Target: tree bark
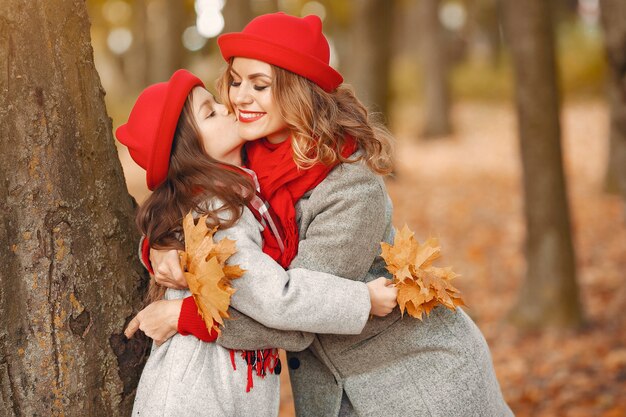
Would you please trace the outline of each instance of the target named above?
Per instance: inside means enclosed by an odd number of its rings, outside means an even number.
[[[525,212],[527,227],[526,249],[527,267],[526,278],[520,293],[519,301],[512,313],[512,319],[521,326],[535,328],[552,326],[561,327],[575,327],[581,325],[583,317],[576,278],[575,259],[570,229],[570,220],[560,141],[561,134],[559,120],[560,107],[556,73],[552,13],[551,5],[543,0],[505,0],[507,32],[516,78],[515,87],[522,161],[525,198]]]
[[[383,118],[388,117],[388,110],[392,38],[394,1],[382,0],[358,0],[353,2],[352,6],[354,10],[351,36],[349,72],[347,82],[353,85],[358,96],[371,111],[382,113]]]
[[[607,170],[605,177],[605,186],[608,192],[620,192],[626,200],[626,4],[619,0],[601,0],[601,11],[602,23],[605,33],[606,53],[609,66],[608,99],[610,110],[610,140]]]
[[[104,95],[93,61],[88,20],[84,0],[5,0],[0,12],[0,60],[3,64],[0,88],[0,282],[0,416],[130,416],[134,392],[149,345],[144,338],[136,338],[126,344],[122,332],[126,322],[138,308],[147,277],[136,259],[138,236],[133,223],[133,201],[127,192],[103,99]]]
[[[449,135],[452,131],[450,119],[450,91],[448,58],[446,52],[446,45],[439,17],[440,0],[420,0],[420,20],[419,24],[421,39],[420,46],[424,80],[424,124],[422,136],[426,138],[435,138]]]

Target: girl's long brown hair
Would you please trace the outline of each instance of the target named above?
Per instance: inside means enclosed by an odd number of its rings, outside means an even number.
[[[318,162],[330,165],[339,162],[355,162],[363,159],[374,173],[384,175],[391,173],[393,169],[393,138],[383,124],[375,120],[364,105],[358,99],[349,85],[342,85],[330,93],[325,91],[315,83],[299,75],[271,64],[273,72],[272,89],[273,99],[279,104],[281,115],[292,132],[292,145],[295,161],[300,167],[305,169]],[[233,59],[217,82],[218,89],[223,101],[232,113],[233,109],[228,92],[232,79],[231,70]],[[347,134],[356,140],[362,155],[354,160],[342,157],[341,152]]]
[[[225,228],[231,227],[240,218],[244,205],[248,204],[255,192],[253,182],[236,167],[217,161],[205,152],[199,131],[193,117],[192,95],[190,92],[179,118],[172,145],[168,173],[165,182],[158,186],[139,209],[136,216],[136,225],[149,242],[151,248],[162,249],[184,249],[182,219],[190,211],[194,211],[200,215],[207,215],[207,223],[209,227],[218,226]],[[148,303],[163,298],[166,288],[158,285],[152,277],[146,299]],[[212,199],[219,200],[221,207],[208,207],[205,203]]]

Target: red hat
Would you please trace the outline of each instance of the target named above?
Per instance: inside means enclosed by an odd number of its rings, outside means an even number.
[[[115,133],[118,140],[129,148],[130,155],[135,162],[146,170],[146,178],[148,189],[153,190],[165,181],[169,167],[171,148],[177,124],[185,102],[192,89],[196,86],[204,87],[203,82],[187,70],[177,70],[168,81],[155,84],[148,87],[140,94],[130,114],[128,122],[120,126]]]
[[[330,48],[327,40],[322,33],[322,22],[318,16],[312,15],[300,18],[280,12],[258,16],[254,19],[240,32],[223,34],[217,39],[223,57],[227,61],[232,57],[242,57],[255,59],[275,65],[300,75],[312,81],[328,92],[334,91],[343,81],[343,76],[329,65],[330,57]]]

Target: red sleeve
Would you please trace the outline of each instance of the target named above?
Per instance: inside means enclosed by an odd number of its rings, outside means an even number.
[[[204,321],[198,312],[198,309],[194,298],[192,296],[184,298],[178,322],[178,332],[182,335],[192,335],[205,342],[213,342],[217,339],[218,333],[214,330],[209,332]]]
[[[141,259],[143,264],[146,268],[150,274],[154,274],[154,273],[150,260],[150,249],[149,242],[147,238],[142,238],[141,245]]]

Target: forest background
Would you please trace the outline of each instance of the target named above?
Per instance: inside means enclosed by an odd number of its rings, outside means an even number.
[[[84,415],[127,415],[150,341],[140,337],[128,342],[120,335],[125,323],[141,308],[146,276],[136,259],[137,234],[132,223],[133,205],[146,199],[145,174],[112,137],[111,131],[126,121],[135,98],[149,84],[166,80],[178,67],[192,70],[211,88],[224,65],[215,41],[220,33],[239,30],[256,15],[279,10],[296,15],[319,14],[332,45],[332,63],[355,88],[359,97],[385,121],[397,140],[396,171],[385,181],[394,203],[394,225],[407,223],[421,241],[432,235],[439,238],[446,263],[463,275],[457,281],[472,316],[488,340],[503,393],[517,416],[626,416],[626,299],[625,278],[626,255],[626,0],[365,0],[345,1],[261,0],[65,0],[35,1],[1,0],[0,15],[0,62],[7,62],[6,76],[0,77],[0,142],[2,213],[0,258],[6,267],[0,274],[0,415]],[[294,415],[287,372],[282,373],[281,417]]]

